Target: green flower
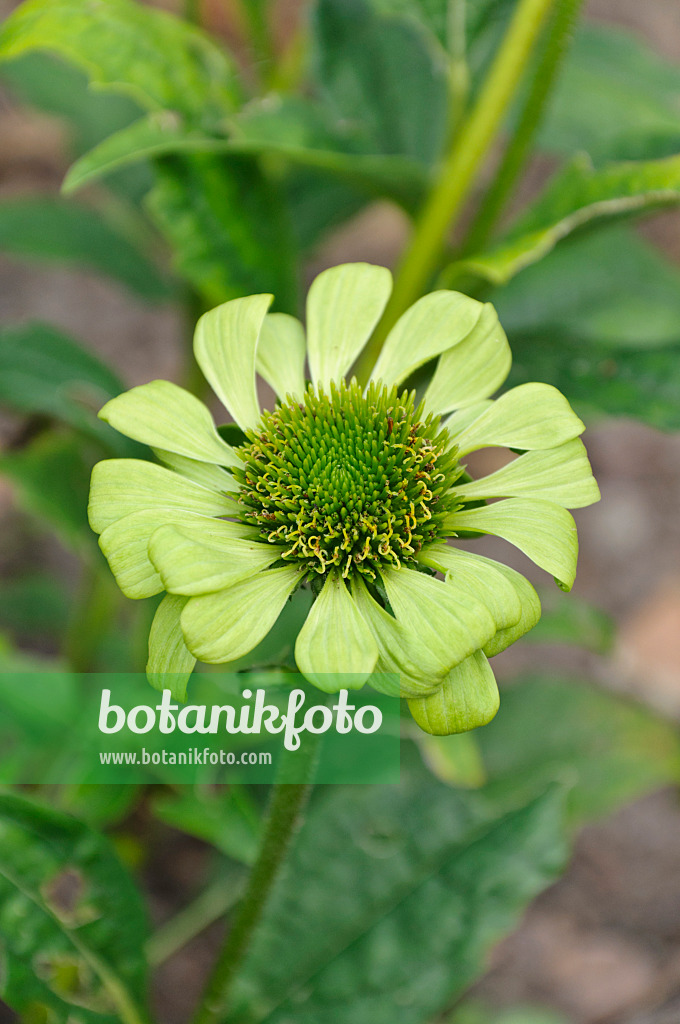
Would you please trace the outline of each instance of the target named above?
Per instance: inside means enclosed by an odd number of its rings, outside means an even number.
[[[447,542],[461,533],[494,534],[515,545],[568,591],[575,577],[578,536],[568,508],[585,506],[600,498],[580,436],[584,428],[561,393],[547,384],[532,383],[513,388],[493,402],[489,397],[508,377],[512,353],[493,307],[448,290],[426,295],[402,316],[388,337],[365,391],[346,377],[379,320],[391,291],[391,274],[381,267],[353,263],[323,272],[313,283],[307,300],[307,335],[293,316],[267,313],[272,296],[258,295],[230,301],[200,318],[193,351],[205,376],[242,431],[241,444],[229,445],[217,430],[208,409],[190,393],[167,381],[153,381],[109,401],[99,415],[117,430],[152,447],[161,464],[120,458],[99,463],[93,471],[89,513],[92,528],[124,594],[137,599],[167,591],[151,627],[148,673],[154,686],[169,685],[181,697],[196,660],[227,664],[247,654],[267,635],[293,591],[309,585],[316,598],[295,643],[295,661],[305,677],[321,689],[358,688],[367,680],[407,699],[414,718],[427,731],[445,735],[489,722],[498,708],[498,692],[488,660],[528,631],[540,617],[540,605],[532,585],[516,571]],[[465,472],[466,456],[489,445],[521,452],[505,467],[476,481]],[[436,359],[436,366],[421,401],[402,386],[415,370]],[[260,411],[255,376],[272,386],[279,400],[271,412]]]

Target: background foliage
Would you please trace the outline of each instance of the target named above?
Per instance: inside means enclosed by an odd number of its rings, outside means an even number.
[[[307,269],[323,239],[378,199],[394,204],[416,222],[484,82],[518,3],[501,0],[311,0],[284,46],[273,40],[267,0],[242,4],[250,41],[246,58],[191,23],[196,4],[178,18],[132,0],[27,0],[0,26],[2,77],[13,98],[66,124],[72,164],[60,195],[30,194],[0,200],[0,250],[13,259],[88,268],[148,303],[181,305],[190,324],[203,309],[239,295],[271,290],[279,310],[299,313]],[[480,972],[490,946],[515,926],[528,902],[563,871],[573,829],[678,776],[678,742],[671,726],[582,680],[523,679],[504,694],[502,713],[478,737],[406,738],[402,787],[318,791],[237,985],[234,1022],[421,1024],[452,1008]],[[506,157],[490,187],[470,196],[466,230],[456,229],[426,286],[456,287],[495,303],[514,350],[513,384],[532,378],[557,385],[589,420],[624,415],[667,431],[680,428],[680,271],[636,232],[634,219],[680,202],[680,72],[629,34],[592,24],[565,32],[579,5],[556,0],[502,124]],[[25,1021],[147,1021],[148,973],[234,904],[257,847],[264,796],[261,792],[104,791],[76,788],[0,796],[0,993]],[[53,667],[140,669],[150,601],[129,607],[111,583],[85,520],[89,468],[102,456],[145,454],[96,418],[97,409],[125,386],[86,343],[31,319],[0,327],[0,400],[17,428],[0,461],[22,507],[76,553],[83,570],[78,593],[36,573],[0,584],[5,642],[0,657],[8,713],[31,718],[45,758],[59,757],[71,692],[16,694],[18,673],[38,664]],[[212,882],[188,908],[149,939],[132,850],[104,835],[141,812],[212,845]],[[606,650],[612,628],[603,614],[576,602],[555,606],[534,639]],[[477,1004],[452,1009],[451,1024],[552,1024],[550,1017],[523,1011],[497,1019]],[[550,171],[539,193],[522,205],[510,201],[531,156]],[[255,661],[276,664],[285,646],[286,622]],[[184,383],[199,388],[188,348]],[[10,758],[2,776],[9,785],[22,774]],[[557,82],[550,98],[539,93],[553,71]]]

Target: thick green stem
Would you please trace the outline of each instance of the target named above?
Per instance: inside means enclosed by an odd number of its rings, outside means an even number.
[[[475,177],[502,122],[525,68],[526,63],[554,0],[520,0],[512,20],[473,108],[459,131],[415,226],[413,236],[396,274],[395,287],[382,319],[362,356],[358,370],[359,378],[364,378],[375,360],[389,331],[399,317],[426,288],[442,254],[448,233],[454,225],[474,184]]]
[[[489,238],[503,211],[515,185],[529,157],[536,132],[541,122],[545,107],[570,42],[583,0],[558,0],[543,43],[539,60],[516,128],[499,167],[492,185],[469,232],[463,249],[465,253],[477,251]]]
[[[195,1019],[195,1024],[220,1024],[224,1021],[232,986],[246,955],[254,932],[261,918],[312,787],[311,781],[292,784],[278,782],[273,787],[268,814],[258,858],[252,870],[242,901],[207,985],[201,1005]],[[308,741],[307,746],[296,755],[296,770],[311,780],[315,769],[317,745]],[[284,756],[279,777],[284,779],[287,773],[286,752]]]
[[[470,80],[466,49],[466,0],[449,0],[447,15],[447,40],[449,55],[450,135],[452,139],[454,134],[462,120],[466,109],[469,92]]]

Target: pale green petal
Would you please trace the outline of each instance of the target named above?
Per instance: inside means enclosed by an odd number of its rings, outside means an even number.
[[[517,623],[505,629],[500,629],[483,648],[483,653],[490,658],[500,653],[530,631],[540,619],[541,613],[541,607],[539,597],[531,583],[521,574],[501,563],[492,562],[495,569],[503,575],[514,587],[519,598],[521,606],[521,616]],[[492,561],[478,556],[473,556],[477,559],[490,562]]]
[[[356,605],[373,636],[379,650],[379,659],[375,672],[387,674],[379,677],[375,675],[370,685],[389,696],[417,696],[432,692],[446,673],[440,662],[424,644],[419,643],[418,638],[376,602],[361,579],[355,579],[352,583],[352,594]],[[399,681],[395,686],[390,676],[397,676]]]
[[[257,395],[255,378],[258,343],[262,324],[274,296],[261,294],[229,301],[203,315],[198,322],[194,338],[194,353],[201,370],[217,395],[243,430],[255,429],[261,416]]]
[[[498,690],[493,672],[486,657],[481,651],[477,652],[455,667],[435,693],[429,696],[408,700],[409,708],[417,724],[427,733],[442,736],[465,732],[487,724],[497,713],[500,702]]]
[[[575,578],[578,549],[576,526],[570,513],[555,503],[538,499],[530,500],[511,498],[500,501],[488,506],[455,512],[446,517],[445,528],[456,531],[469,530],[499,536],[516,546],[541,568],[553,575],[563,590],[570,590]]]
[[[533,496],[570,508],[585,507],[598,501],[600,497],[599,488],[593,476],[585,447],[578,437],[555,448],[528,452],[492,474],[474,481],[456,486],[456,492],[466,499]]]
[[[186,688],[197,659],[186,648],[180,624],[181,613],[186,603],[186,599],[167,594],[157,609],[151,628],[149,638],[149,654],[146,672],[150,683],[156,690],[170,689],[174,700],[184,701],[186,695]]]
[[[496,625],[490,612],[479,599],[469,592],[464,594],[436,578],[415,570],[402,568],[382,570],[381,575],[389,601],[396,617],[441,664],[441,676],[447,674],[450,669],[483,646],[496,633]]]
[[[241,539],[237,534],[236,524],[218,523],[223,529],[221,537],[214,528],[210,537],[197,528],[169,525],[160,527],[153,533],[148,546],[149,557],[159,573],[165,589],[171,593],[189,596],[211,593],[222,590],[250,577],[267,568],[280,557],[280,549],[255,540]]]
[[[319,595],[316,599],[298,636],[295,647],[295,659],[300,672],[314,685],[327,692],[336,692],[342,688],[360,689],[374,670],[378,659],[379,651],[370,629],[363,618],[340,573],[333,569],[329,574]]]
[[[463,432],[472,423],[484,412],[492,407],[494,403],[492,399],[486,399],[464,407],[456,411],[447,419],[442,422],[442,426],[448,430],[452,438]]]
[[[470,334],[459,344],[443,353],[425,395],[425,402],[428,410],[439,414],[486,399],[501,386],[509,373],[512,361],[511,351],[504,331],[500,324],[494,307],[487,303],[483,308],[480,318]]]
[[[203,486],[215,491],[238,493],[239,487],[232,474],[220,466],[192,459],[158,448],[153,448],[154,453],[163,464],[185,477]]]
[[[421,298],[403,314],[388,336],[371,375],[373,380],[381,380],[387,385],[399,383],[420,366],[461,342],[468,336],[479,320],[483,307],[482,303],[454,291],[436,291]]]
[[[156,569],[149,558],[148,549],[150,536],[160,527],[167,524],[188,525],[198,522],[200,531],[209,531],[212,524],[220,521],[191,513],[162,508],[138,511],[125,516],[106,528],[99,537],[99,545],[106,558],[120,588],[127,597],[138,599],[152,596],[166,589]]]
[[[446,584],[457,591],[463,600],[468,592],[472,594],[491,612],[497,630],[505,629],[516,624],[520,619],[522,612],[520,600],[516,590],[511,583],[496,567],[492,561],[481,559],[476,555],[447,544],[436,544],[423,548],[418,557],[421,563],[445,574]]]
[[[95,533],[100,533],[113,523],[132,513],[146,509],[166,509],[189,512],[207,516],[219,516],[233,514],[235,507],[233,499],[195,483],[170,470],[147,461],[132,459],[112,459],[102,461],[95,465],[92,474],[88,512],[90,525]]]
[[[147,384],[136,387],[111,400],[99,411],[99,417],[120,432],[142,443],[161,448],[195,460],[222,465],[241,465],[232,448],[219,437],[212,417],[206,406],[188,391],[168,381],[156,380]]]
[[[280,312],[266,315],[262,326],[257,353],[256,367],[259,374],[273,389],[280,399],[284,400],[289,394],[293,397],[300,397],[305,389],[304,371],[306,351],[305,335],[302,324],[294,317]]]
[[[187,645],[194,655],[201,660],[210,663],[222,663],[234,661],[248,653],[266,636],[276,621],[287,599],[297,587],[301,578],[298,568],[283,567],[264,571],[223,591],[189,599],[182,615],[181,622]]]
[[[312,384],[325,386],[332,380],[337,381],[347,373],[367,342],[383,312],[392,288],[392,276],[386,268],[365,263],[353,263],[330,268],[317,276],[310,288],[307,300],[307,348]]]
[[[527,383],[516,387],[505,393],[469,425],[452,436],[459,448],[461,456],[480,448],[498,446],[530,450],[556,447],[580,435],[586,427],[575,414],[564,396],[553,386],[541,383]]]

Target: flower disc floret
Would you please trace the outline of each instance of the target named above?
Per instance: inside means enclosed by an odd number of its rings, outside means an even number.
[[[238,450],[245,467],[234,471],[241,488],[240,501],[244,523],[259,527],[261,539],[280,546],[283,562],[299,561],[311,575],[324,574],[336,566],[345,578],[355,571],[375,580],[378,569],[413,562],[421,548],[441,536],[444,519],[458,504],[450,491],[461,471],[447,432],[439,428],[439,417],[425,414],[423,404],[416,406],[414,393],[372,382],[365,394],[355,381],[330,384],[328,392],[309,386],[301,402],[285,401],[263,415],[258,430],[248,433],[248,443]]]

